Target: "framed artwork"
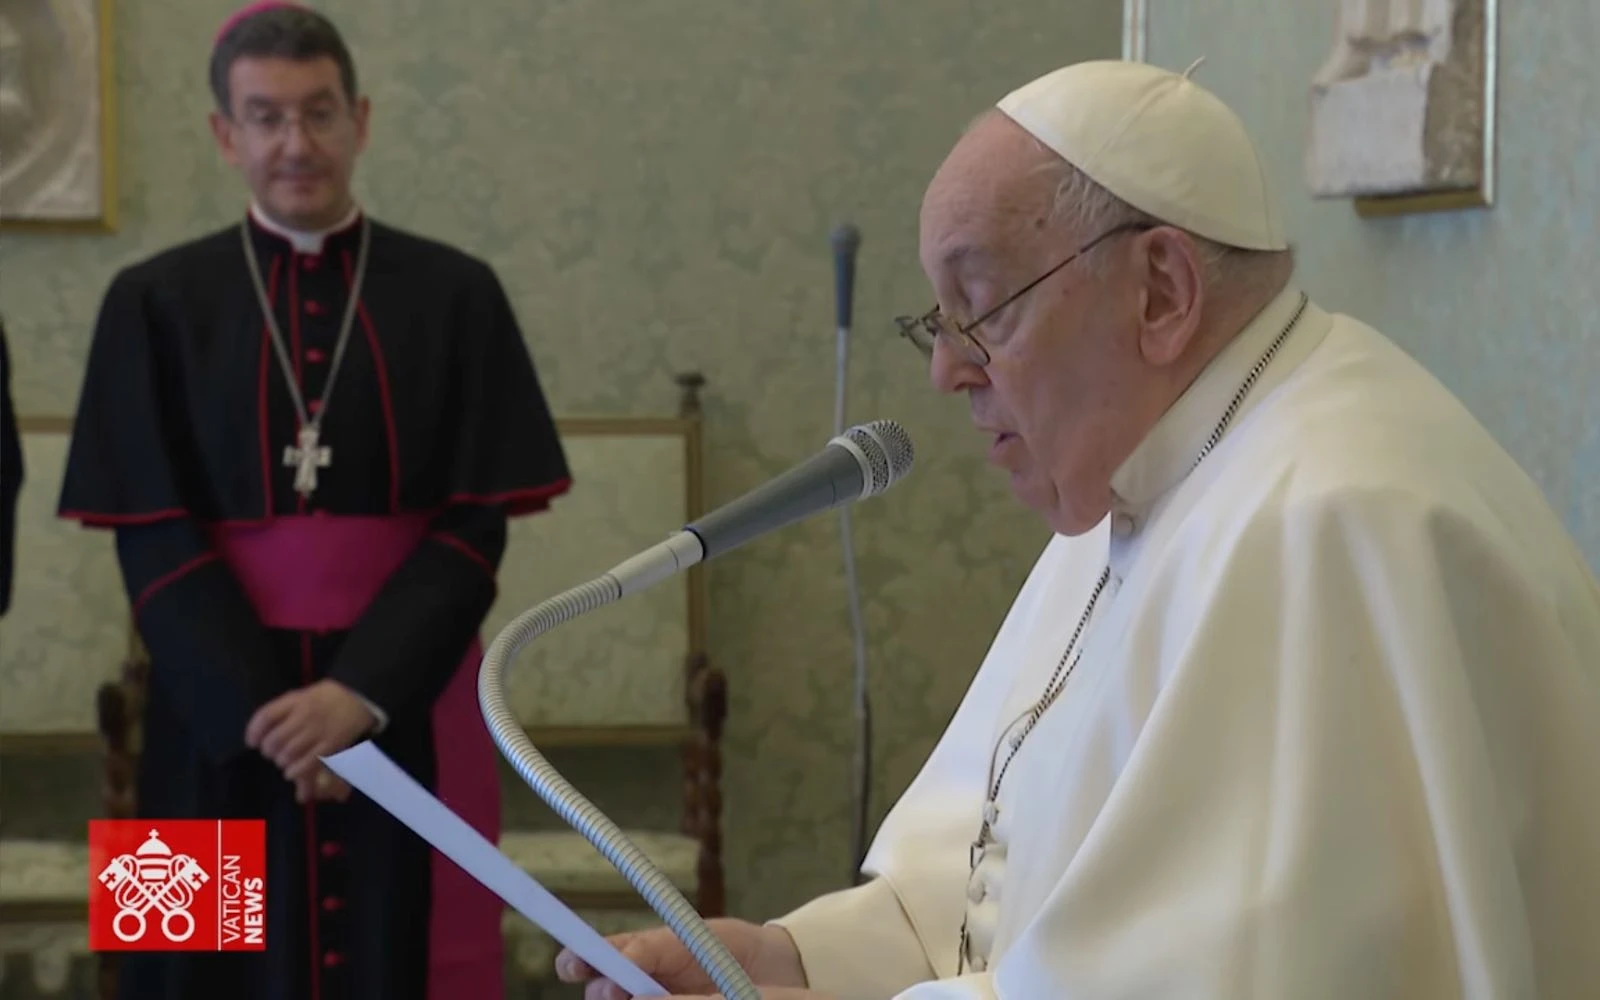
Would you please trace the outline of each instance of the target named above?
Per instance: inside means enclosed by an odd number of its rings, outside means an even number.
[[[1315,75],[1311,86],[1305,164],[1306,183],[1313,198],[1351,198],[1357,212],[1368,217],[1491,206],[1494,198],[1497,0],[1336,0],[1331,6],[1335,26],[1330,54]]]
[[[116,229],[115,138],[115,81],[113,67],[113,0],[5,0],[0,5],[0,228],[107,231]]]

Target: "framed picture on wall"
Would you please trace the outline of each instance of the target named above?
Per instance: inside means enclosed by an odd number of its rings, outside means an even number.
[[[0,5],[0,228],[106,231],[116,229],[116,212],[113,44],[113,0],[5,0]]]
[[[1492,206],[1494,198],[1497,0],[1339,0],[1331,6],[1333,27],[1328,54],[1312,79],[1305,164],[1307,186],[1313,198],[1350,198],[1361,215],[1386,215]]]

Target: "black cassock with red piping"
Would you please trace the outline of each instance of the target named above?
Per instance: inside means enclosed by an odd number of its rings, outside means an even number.
[[[492,268],[459,250],[358,216],[314,244],[297,244],[251,215],[246,222],[161,253],[118,272],[105,297],[94,334],[60,502],[60,515],[113,531],[126,589],[152,665],[137,796],[142,817],[262,817],[268,821],[268,944],[265,954],[140,953],[122,963],[121,996],[143,1000],[390,1000],[499,995],[498,901],[358,792],[343,804],[300,805],[279,769],[243,743],[246,723],[261,704],[319,678],[336,679],[366,699],[384,721],[374,740],[395,761],[488,834],[500,821],[494,754],[474,699],[479,630],[492,601],[510,516],[535,513],[570,487],[568,466],[514,312]],[[296,490],[302,415],[320,425],[314,490]],[[342,356],[337,349],[367,226],[367,265]],[[266,295],[284,346],[281,359],[260,299]],[[262,284],[254,286],[241,232],[248,232]],[[300,388],[297,404],[285,366]]]

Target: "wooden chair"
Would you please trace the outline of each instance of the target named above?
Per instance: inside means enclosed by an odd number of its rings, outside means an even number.
[[[0,839],[0,935],[5,935],[17,951],[34,950],[36,962],[47,952],[46,962],[57,967],[69,959],[88,956],[87,931],[88,851],[86,841]],[[97,715],[103,740],[101,799],[107,819],[133,817],[139,706],[130,702],[144,688],[145,662],[136,654],[123,663],[123,682],[103,685],[98,693]],[[33,756],[77,756],[93,747],[77,733],[41,734],[23,740],[9,739],[1,749]],[[99,993],[103,1000],[113,1000],[115,992],[116,955],[102,952],[95,959]],[[46,978],[60,978],[65,969]]]
[[[683,776],[678,830],[624,830],[706,917],[723,915],[726,903],[721,841],[721,739],[727,707],[726,679],[707,656],[707,606],[702,566],[559,628],[527,647],[506,674],[509,700],[540,751],[627,750],[632,753],[676,747]],[[677,415],[663,418],[590,418],[561,421],[562,437],[574,475],[574,492],[551,512],[514,523],[500,577],[501,593],[483,631],[491,637],[513,617],[564,588],[583,583],[704,512],[703,378],[690,372],[677,378],[680,395]],[[626,880],[583,838],[563,825],[555,830],[506,830],[500,849],[603,933],[656,923],[657,918]],[[538,979],[551,974],[555,946],[519,915],[507,911],[506,935],[523,976]],[[535,799],[534,793],[515,778],[507,795]]]

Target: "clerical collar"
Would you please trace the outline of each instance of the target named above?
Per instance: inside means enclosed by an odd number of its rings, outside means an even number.
[[[1252,368],[1293,317],[1300,304],[1301,290],[1292,284],[1284,289],[1214,358],[1179,399],[1170,408],[1112,477],[1111,486],[1117,505],[1141,508],[1157,499],[1188,475],[1201,451]],[[1297,325],[1253,387],[1229,427],[1236,426],[1245,411],[1261,400],[1319,343],[1331,322],[1328,315],[1309,302]]]
[[[320,254],[326,239],[352,227],[361,215],[360,206],[353,204],[346,216],[338,223],[320,230],[308,231],[290,229],[270,219],[260,208],[258,203],[252,202],[249,209],[252,220],[263,229],[286,240],[299,253],[311,255]]]

